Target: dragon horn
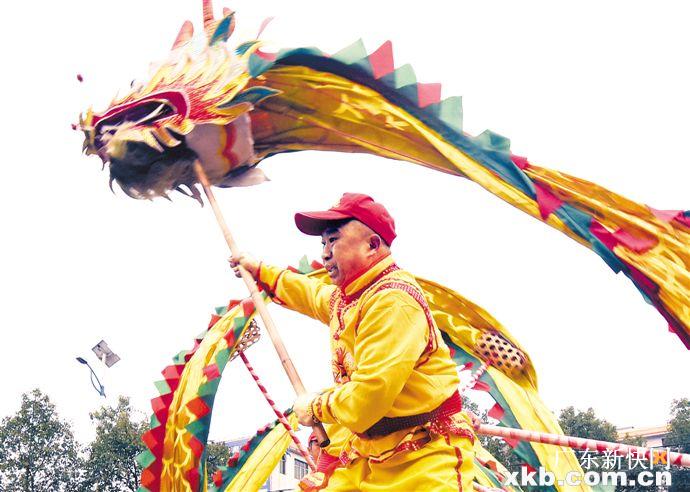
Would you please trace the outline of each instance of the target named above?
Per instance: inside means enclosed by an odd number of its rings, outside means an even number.
[[[264,19],[262,23],[256,36],[256,39],[259,39],[261,35],[267,26],[274,18],[272,17],[266,17],[268,18]]]
[[[193,37],[194,29],[193,24],[188,20],[186,20],[181,27],[179,32],[173,44],[171,49],[174,50],[180,47],[189,41]]]
[[[236,21],[234,16],[235,12],[227,7],[223,7],[223,17],[230,17],[231,15],[231,23],[229,28],[228,29],[227,33],[227,37],[230,37],[234,31]]]
[[[207,32],[213,28],[214,17],[213,12],[212,0],[203,0],[203,24],[204,28]]]

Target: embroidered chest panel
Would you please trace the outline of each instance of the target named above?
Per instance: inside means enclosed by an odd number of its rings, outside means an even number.
[[[342,384],[348,382],[355,369],[354,352],[355,321],[357,300],[350,302],[345,302],[344,296],[338,291],[331,299],[331,317],[330,326],[331,336],[332,370],[334,381],[338,384]],[[347,326],[351,328],[346,330]]]
[[[343,384],[349,382],[352,374],[355,369],[355,362],[354,357],[346,345],[338,341],[334,341],[332,344],[332,371],[334,382],[337,384]]]
[[[385,270],[367,287],[349,296],[344,295],[342,291],[336,290],[331,297],[329,308],[331,314],[330,325],[331,335],[332,369],[334,380],[338,385],[350,381],[352,373],[356,370],[354,354],[354,343],[359,321],[359,302],[362,298],[366,299],[368,294],[374,294],[382,290],[391,289],[398,289],[404,291],[417,301],[424,311],[429,330],[428,343],[418,362],[417,367],[426,362],[430,356],[438,347],[435,327],[432,315],[425,298],[421,291],[413,285],[401,279],[385,277],[391,273],[399,269],[396,265],[392,265]]]

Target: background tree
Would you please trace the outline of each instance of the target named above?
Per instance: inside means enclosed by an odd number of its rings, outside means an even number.
[[[572,405],[561,410],[559,417],[559,423],[563,430],[564,434],[572,436],[600,440],[615,442],[617,439],[617,431],[615,426],[604,419],[598,418],[592,408],[587,409],[587,411],[578,411]]]
[[[13,416],[5,417],[0,425],[0,490],[7,491],[39,492],[70,491],[78,489],[82,471],[82,462],[79,456],[79,447],[73,436],[70,425],[60,420],[53,405],[45,394],[36,389],[31,392],[23,394],[20,410]]]
[[[636,446],[645,446],[645,440],[640,437],[631,438],[627,436],[619,437],[614,425],[603,419],[598,418],[591,408],[584,412],[576,412],[571,406],[561,412],[560,422],[565,433],[579,437],[584,437],[615,442],[619,442]],[[647,492],[656,490],[658,488],[637,484],[638,474],[644,470],[634,464],[631,470],[627,457],[623,457],[620,462],[620,469],[610,469],[606,471],[623,471],[626,475],[626,481],[636,485],[616,485],[616,491],[625,492]],[[679,429],[683,428],[682,422],[685,417],[687,436],[690,436],[690,402],[686,400],[687,406],[679,405]],[[673,476],[673,486],[669,492],[684,492],[690,490],[690,482],[679,482],[680,486],[676,486],[676,477]],[[591,468],[595,470],[603,470],[601,454],[599,456],[599,466]],[[582,451],[576,451],[577,456],[582,456]],[[678,469],[678,472],[683,473],[684,469]]]
[[[85,478],[82,488],[86,490],[94,490],[105,492],[136,491],[138,487],[141,470],[136,460],[136,456],[146,448],[140,436],[150,428],[146,419],[134,419],[128,398],[120,396],[117,405],[113,407],[104,406],[99,410],[90,414],[92,421],[96,422],[96,435],[94,440],[88,448],[88,458],[85,465],[86,471]]]
[[[502,438],[480,435],[479,439],[483,447],[498,461],[510,471],[519,471],[522,461],[512,449]],[[488,413],[480,410],[478,405],[463,394],[462,399],[463,409],[471,412],[480,417],[483,423],[489,423]]]
[[[636,483],[638,478],[638,474],[642,471],[640,468],[634,468],[630,469],[628,466],[627,458],[625,458],[621,461],[623,470],[626,474],[626,480],[630,483],[635,483],[635,485],[620,485],[616,487],[616,492],[648,492],[656,489],[641,485]],[[616,441],[619,442],[635,446],[646,446],[645,440],[641,437],[630,437],[626,435]]]
[[[674,400],[671,406],[671,417],[669,423],[669,433],[664,440],[664,446],[670,447],[672,451],[677,451],[685,453],[690,453],[690,399],[685,398],[677,400]],[[669,492],[681,492],[690,490],[690,469],[686,468],[672,467],[671,471],[672,477],[672,485]]]
[[[572,405],[561,410],[559,417],[559,422],[564,434],[577,437],[614,442],[618,442],[618,435],[615,425],[597,416],[593,409],[589,408],[585,411],[576,410]],[[584,472],[623,472],[628,474],[624,457],[619,462],[614,458],[607,458],[603,455],[590,451],[574,450]]]
[[[210,484],[212,480],[212,475],[219,466],[226,466],[231,454],[231,450],[226,444],[219,442],[209,441],[206,448],[207,453],[207,475]]]

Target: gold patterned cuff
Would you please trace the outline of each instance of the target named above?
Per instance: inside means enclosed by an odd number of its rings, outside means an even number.
[[[317,399],[318,401],[318,397],[316,398],[315,398],[308,404],[307,409],[307,413],[312,420],[316,424],[320,423],[320,420],[314,411],[314,404]]]
[[[330,409],[330,402],[332,390],[328,390],[313,400],[310,405],[311,410],[314,416],[319,422],[326,423],[335,423],[336,421]]]

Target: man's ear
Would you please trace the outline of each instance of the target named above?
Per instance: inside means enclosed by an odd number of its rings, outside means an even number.
[[[369,245],[371,250],[377,250],[381,247],[382,243],[382,239],[376,234],[372,234],[369,239]]]

